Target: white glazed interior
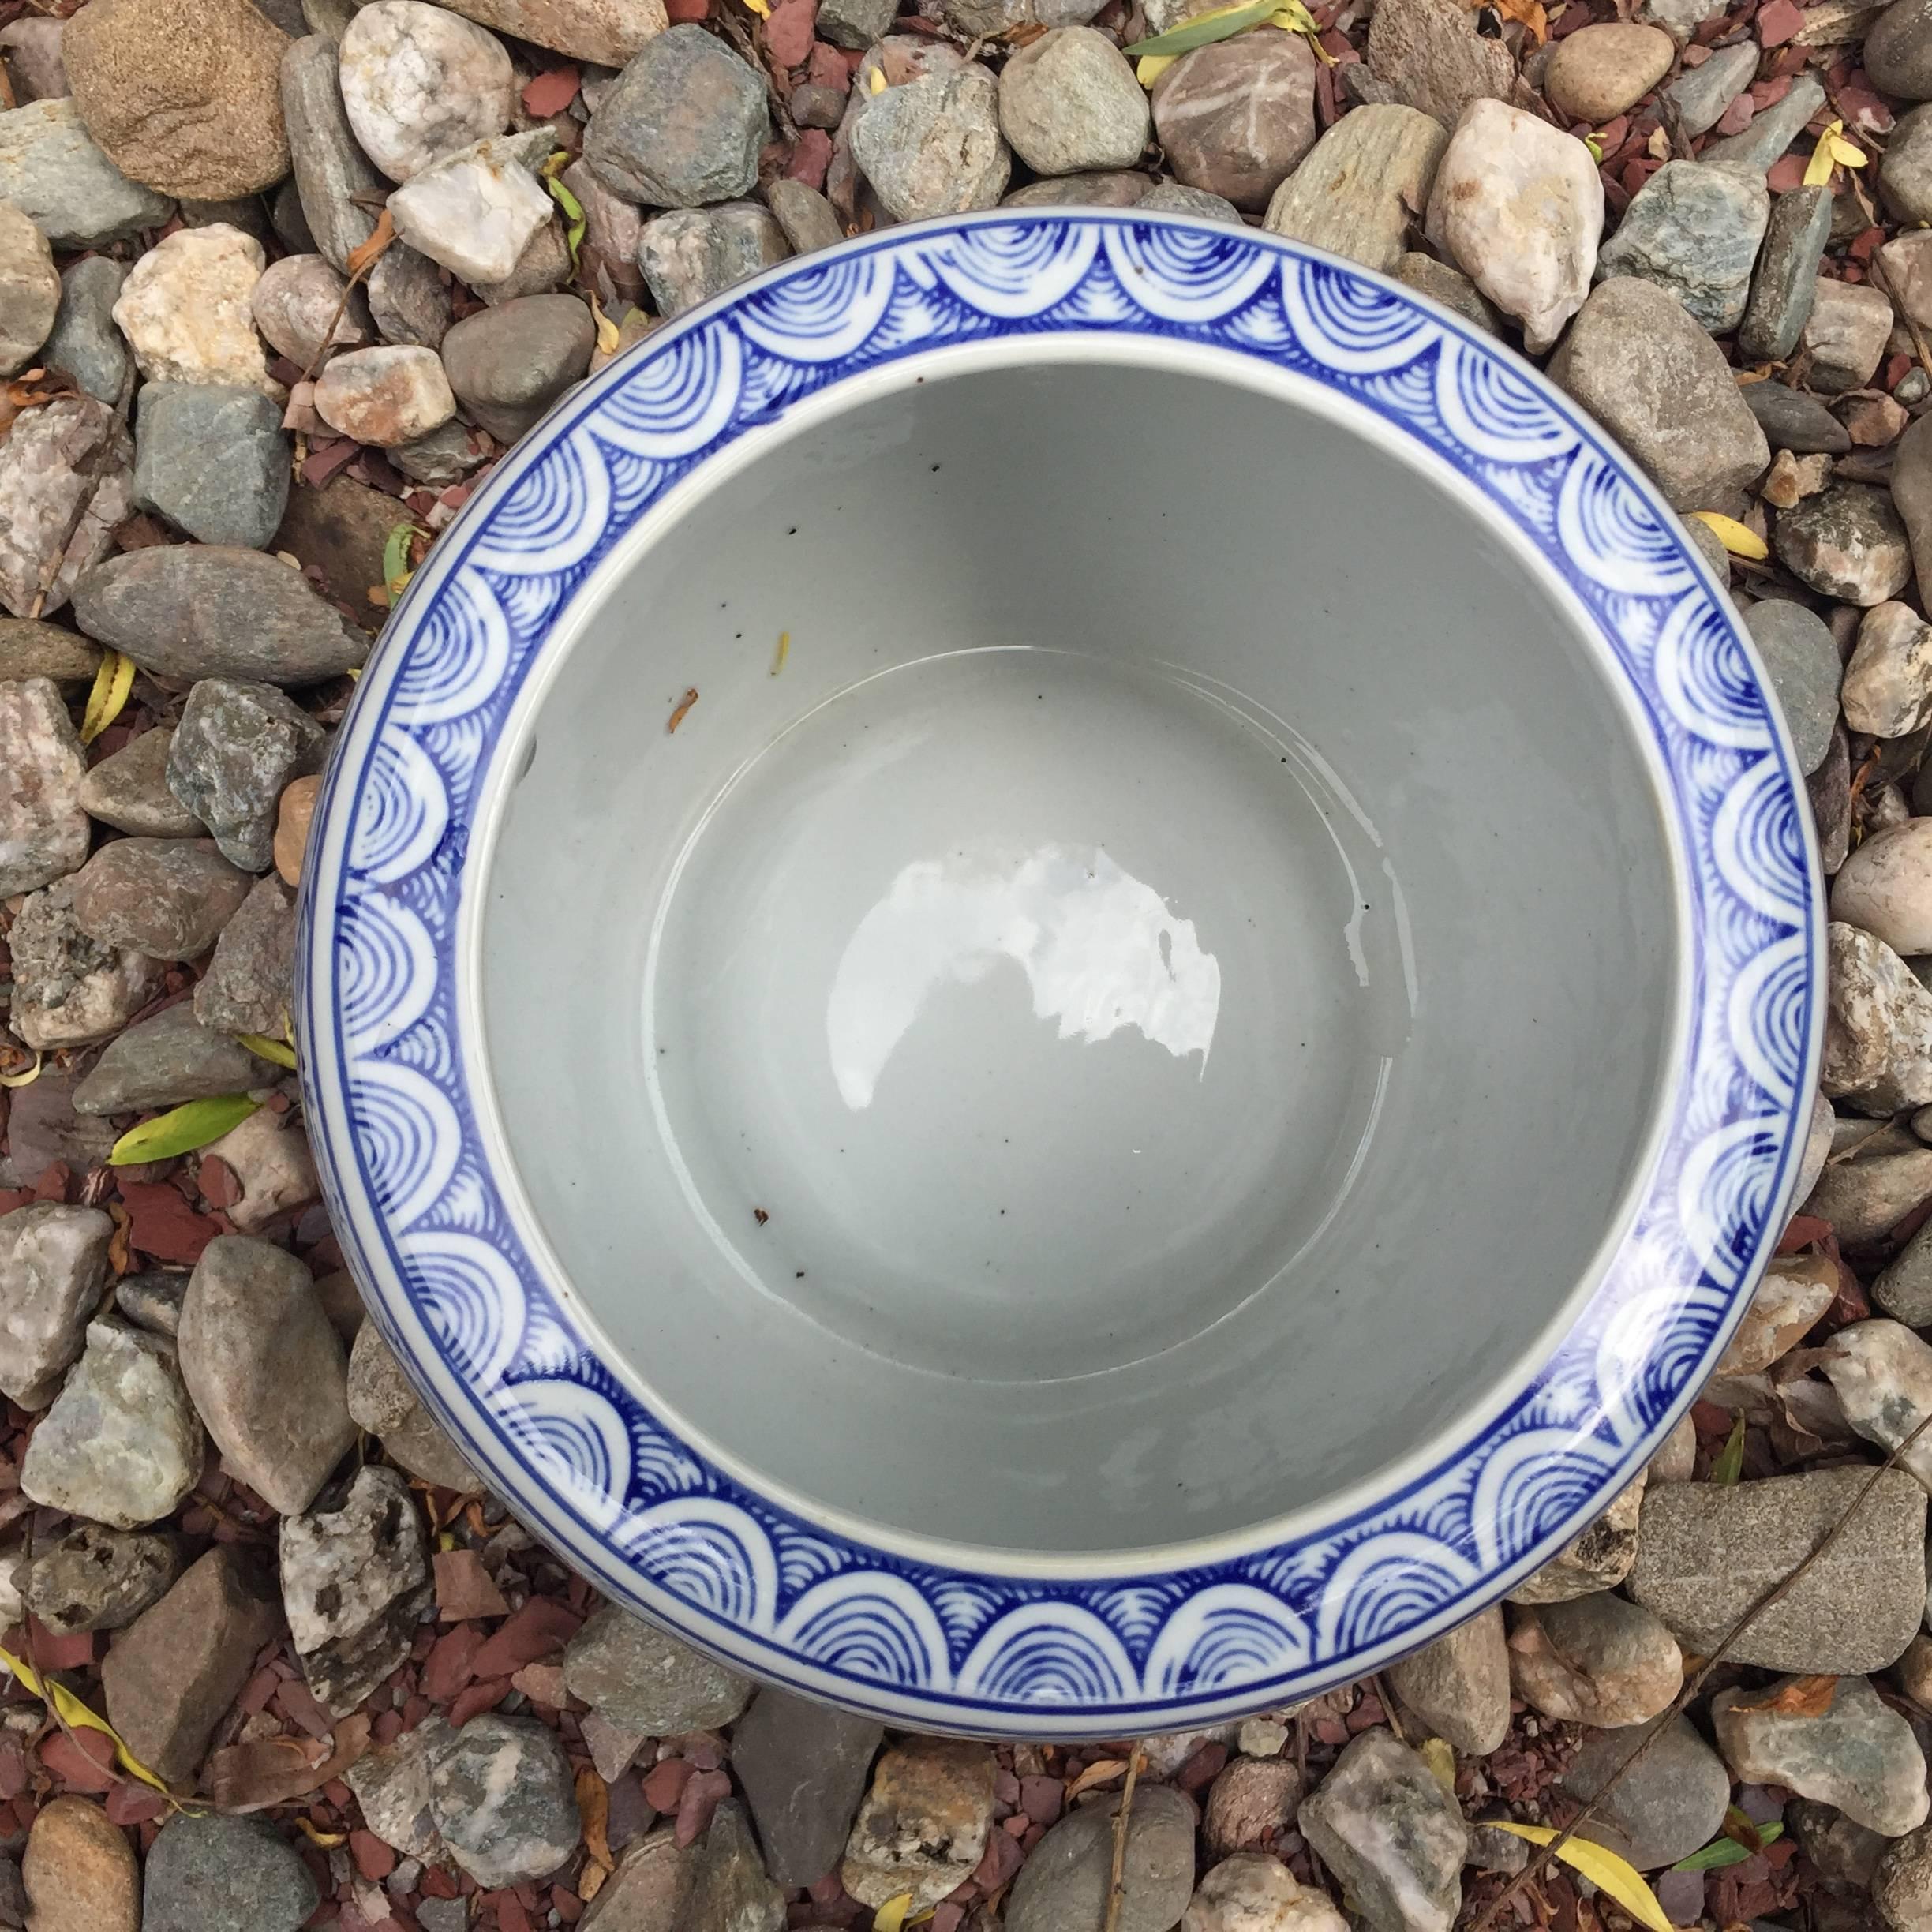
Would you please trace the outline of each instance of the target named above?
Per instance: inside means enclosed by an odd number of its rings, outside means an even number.
[[[1248,1531],[1396,1474],[1518,1388],[1586,1294],[1627,1219],[1676,1059],[1683,941],[1673,863],[1638,725],[1578,610],[1474,492],[1308,384],[1204,351],[1089,339],[949,351],[803,407],[668,498],[612,555],[523,696],[501,787],[478,818],[486,883],[470,932],[494,1123],[532,1226],[634,1384],[682,1432],[766,1489],[893,1538],[1046,1554],[1141,1550]],[[636,722],[669,717],[687,687],[700,693],[674,735]]]

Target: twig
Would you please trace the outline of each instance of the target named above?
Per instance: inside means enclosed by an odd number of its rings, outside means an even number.
[[[1402,1728],[1396,1709],[1395,1698],[1381,1672],[1372,1674],[1371,1681],[1390,1728],[1399,1742],[1406,1746],[1410,1742]]]
[[[1143,1761],[1143,1754],[1137,1748],[1130,1751],[1121,1799],[1114,1818],[1109,1894],[1101,1932],[1117,1932],[1124,1900],[1125,1849],[1130,1825],[1130,1814],[1137,1778]]]
[[[1911,339],[1922,372],[1932,380],[1932,352],[1920,328],[1893,286],[1890,278],[1874,252],[1866,265],[1873,280],[1891,303],[1897,316],[1902,320]]]
[[[1668,1723],[1687,1707],[1740,1636],[1764,1613],[1780,1601],[1831,1548],[1859,1512],[1880,1477],[1895,1466],[1932,1424],[1932,1413],[1928,1413],[1868,1476],[1844,1511],[1804,1558],[1755,1600],[1732,1625],[1663,1714],[1649,1728],[1644,1736],[1620,1762],[1597,1792],[1546,1846],[1533,1851],[1525,1870],[1498,1894],[1477,1919],[1470,1932],[1487,1932],[1504,1908],[1526,1890],[1580,1829],[1595,1817],[1613,1791],[1662,1735]]]

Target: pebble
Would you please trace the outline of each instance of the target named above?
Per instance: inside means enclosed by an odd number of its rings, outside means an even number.
[[[175,797],[207,827],[225,858],[246,872],[265,872],[273,863],[273,839],[281,791],[292,778],[319,770],[327,749],[328,734],[275,686],[249,680],[205,678],[192,687],[168,753],[167,783]]]
[[[365,1465],[333,1505],[284,1517],[280,1529],[279,1561],[283,1603],[298,1656],[311,1690],[331,1712],[344,1715],[358,1707],[389,1675],[408,1660],[419,1619],[434,1602],[421,1516],[406,1480],[392,1469]]]
[[[1467,1848],[1467,1830],[1455,1799],[1443,1790],[1421,1757],[1382,1728],[1364,1732],[1345,1748],[1314,1793],[1301,1803],[1297,1828],[1331,1872],[1340,1881],[1372,1932],[1450,1932],[1462,1904],[1461,1870]]]
[[[1653,1486],[1646,1500],[1638,1557],[1627,1581],[1631,1597],[1663,1619],[1689,1653],[1709,1655],[1727,1630],[1765,1588],[1789,1572],[1843,1513],[1868,1471],[1853,1466],[1764,1478],[1733,1486],[1690,1482]],[[1739,1635],[1729,1652],[1736,1661],[1770,1670],[1859,1673],[1885,1668],[1905,1649],[1925,1608],[1924,1494],[1902,1470],[1885,1473],[1844,1532],[1795,1585]],[[1844,1616],[1846,1601],[1859,1601],[1859,1617]]]
[[[1621,1769],[1642,1737],[1636,1732],[1598,1733],[1586,1740],[1561,1780],[1563,1791],[1586,1803],[1602,1795],[1602,1803],[1579,1835],[1615,1851],[1642,1872],[1670,1865],[1708,1843],[1720,1830],[1731,1798],[1731,1778],[1723,1762],[1686,1718],[1681,1716],[1657,1720],[1653,1728],[1662,1732],[1626,1773]]]
[[[759,1690],[735,1726],[730,1747],[731,1765],[754,1822],[770,1878],[782,1887],[812,1886],[837,1869],[884,1733],[878,1723],[768,1687]]]
[[[1460,1753],[1484,1757],[1502,1745],[1510,1724],[1509,1661],[1502,1609],[1492,1605],[1419,1652],[1389,1667],[1388,1681],[1403,1705],[1413,1713],[1427,1735],[1441,1736]]]
[[[388,343],[433,349],[440,347],[451,325],[453,313],[451,294],[436,264],[417,250],[399,241],[386,249],[364,284],[369,313],[376,332]]]
[[[486,429],[504,442],[514,442],[570,387],[584,375],[595,343],[595,327],[586,303],[573,295],[529,296],[466,317],[451,328],[443,346],[443,359],[451,387],[466,411]]]
[[[126,653],[144,669],[176,683],[221,676],[297,686],[313,683],[359,665],[369,653],[369,638],[346,623],[309,587],[299,572],[261,552],[226,546],[155,546],[114,557],[87,573],[76,586],[75,616],[87,635]]]
[[[1149,212],[1190,215],[1198,219],[1241,223],[1241,212],[1225,197],[1176,182],[1159,182],[1141,195],[1136,204]]]
[[[223,1034],[259,1034],[278,1040],[296,998],[296,897],[276,876],[256,881],[215,943],[215,956],[195,987],[195,1019]]]
[[[309,237],[307,244],[295,253],[319,252],[337,271],[346,274],[348,255],[373,234],[377,215],[356,198],[386,193],[388,185],[358,143],[344,107],[336,47],[329,38],[318,34],[298,39],[284,54],[281,69],[282,102],[290,142],[294,182]]]
[[[646,1735],[675,1735],[727,1724],[746,1707],[753,1688],[751,1682],[613,1604],[607,1604],[590,1618],[570,1642],[562,1662],[567,1688],[612,1723]]]
[[[1398,99],[1434,117],[1446,128],[1455,128],[1470,104],[1481,99],[1507,100],[1516,81],[1515,63],[1506,43],[1479,32],[1474,13],[1452,0],[1382,0],[1371,17],[1365,50],[1366,65],[1375,76],[1397,90]]]
[[[143,387],[137,418],[133,500],[137,508],[154,511],[200,542],[260,549],[268,544],[282,519],[291,481],[289,443],[282,427],[283,411],[258,390],[232,386],[157,381]]]
[[[262,388],[267,380],[266,359],[253,321],[250,299],[266,263],[262,245],[252,237],[224,223],[205,228],[177,230],[138,259],[129,272],[113,309],[114,319],[129,343],[142,376],[149,382],[230,384]]]
[[[1724,1376],[1762,1373],[1788,1354],[1825,1313],[1839,1292],[1840,1277],[1836,1263],[1818,1255],[1796,1255],[1773,1260],[1768,1264],[1750,1304],[1717,1365],[1715,1372]],[[1805,1190],[1802,1181],[1796,1192],[1801,1199]]]
[[[37,1202],[0,1217],[0,1390],[24,1410],[44,1408],[66,1370],[81,1353],[88,1320],[109,1279],[108,1248],[114,1230],[110,1219],[99,1209]]]
[[[1921,223],[1932,217],[1932,116],[1920,107],[1901,116],[1885,148],[1878,172],[1879,186],[1885,204],[1901,223]]]
[[[1693,137],[1705,133],[1720,120],[1728,107],[1755,78],[1760,51],[1754,42],[1747,41],[1735,46],[1716,49],[1702,66],[1685,69],[1662,90],[1663,97],[1676,109],[1686,135]]]
[[[432,1711],[417,1727],[371,1750],[344,1772],[344,1779],[355,1795],[367,1829],[405,1855],[440,1863],[445,1855],[432,1811],[432,1775],[435,1764],[456,1736],[440,1714]]]
[[[1932,818],[1913,818],[1871,832],[1845,861],[1833,884],[1831,918],[1859,928],[1904,956],[1932,952]]]
[[[388,204],[399,237],[417,252],[474,285],[501,283],[517,271],[526,250],[552,221],[556,205],[534,174],[554,145],[554,133],[545,126],[527,134],[492,137],[451,152],[426,167],[391,195]]]
[[[1828,1012],[1820,1081],[1825,1095],[1848,1100],[1866,1113],[1888,1113],[1932,1101],[1932,998],[1897,954],[1869,934],[1836,921],[1828,927]]]
[[[455,13],[421,0],[376,0],[355,13],[335,50],[342,98],[350,126],[365,155],[393,181],[404,183],[444,156],[503,132],[511,122],[517,87],[508,53],[495,36]]]
[[[1802,453],[1841,454],[1851,448],[1849,435],[1821,401],[1809,394],[1794,391],[1773,379],[1743,386],[1738,392],[1765,433],[1770,447]]]
[[[69,91],[60,52],[64,21],[54,17],[37,17],[29,15],[0,28],[0,51],[11,74],[15,96],[21,102],[66,97]]]
[[[319,793],[320,778],[312,776],[296,779],[284,790],[278,809],[275,844],[276,873],[290,887],[299,883],[303,859]]]
[[[223,1160],[242,1188],[242,1195],[225,1211],[230,1225],[243,1234],[255,1234],[319,1197],[319,1182],[304,1130],[289,1118],[266,1108],[256,1111],[201,1151]]]
[[[0,683],[0,897],[33,890],[75,871],[86,859],[92,832],[80,799],[85,777],[85,755],[57,685],[48,677],[32,677]]]
[[[165,223],[174,212],[171,200],[128,179],[88,135],[73,100],[64,98],[36,101],[0,115],[0,201],[10,202],[28,216],[53,246],[63,251],[105,246]]]
[[[125,341],[111,313],[125,279],[125,267],[107,256],[89,256],[73,263],[62,275],[60,307],[43,353],[45,364],[66,371],[86,393],[109,405],[117,405],[130,379],[133,365]]]
[[[664,0],[461,0],[454,9],[486,27],[533,45],[606,67],[621,67],[667,25]]]
[[[1769,219],[1770,197],[1761,175],[1690,161],[1672,161],[1659,168],[1630,203],[1614,236],[1601,249],[1596,271],[1598,279],[1634,275],[1656,283],[1676,295],[1699,326],[1713,333],[1727,333],[1735,327],[1744,313],[1754,263]]]
[[[766,185],[765,197],[793,253],[803,254],[833,245],[845,238],[837,216],[826,197],[800,182],[780,178]]]
[[[104,845],[74,877],[73,906],[83,931],[102,946],[129,948],[161,960],[191,960],[206,951],[246,894],[250,881],[224,859],[212,841],[129,838]]]
[[[1791,1798],[1785,1805],[1784,1822],[1798,1846],[1831,1887],[1850,1885],[1862,1890],[1871,1885],[1880,1858],[1893,1841],[1851,1820],[1834,1808],[1804,1798]]]
[[[206,1451],[201,1427],[177,1368],[172,1346],[159,1338],[102,1319],[88,1325],[84,1352],[34,1432],[20,1471],[21,1492],[41,1505],[128,1530],[161,1520],[177,1509],[200,1478]]]
[[[1912,561],[1906,532],[1888,492],[1864,483],[1840,482],[1776,516],[1773,545],[1780,561],[1809,588],[1838,601],[1868,608],[1895,597],[1912,577]]]
[[[1701,157],[1703,163],[1762,175],[1783,155],[1825,103],[1823,84],[1809,73],[1798,77],[1781,100],[1758,112],[1743,133],[1708,144]]]
[[[168,1782],[185,1780],[196,1772],[216,1724],[226,1715],[253,1670],[255,1653],[280,1630],[281,1616],[271,1563],[256,1549],[219,1544],[191,1565],[157,1604],[140,1615],[110,1649],[100,1668],[107,1715],[136,1756]],[[182,1932],[208,1932],[209,1919],[182,1921]],[[240,1932],[256,1932],[265,1920],[245,1923]],[[149,1855],[149,1885],[154,1883],[154,1855]],[[152,1918],[144,1932],[156,1932]]]
[[[1888,1844],[1875,1862],[1870,1882],[1872,1901],[1891,1932],[1919,1932],[1932,1921],[1932,1829],[1922,1826]]]
[[[1140,204],[1154,186],[1150,177],[1143,174],[1116,170],[1092,171],[1035,180],[1004,197],[1000,205],[1011,207],[1133,207]]]
[[[1861,57],[1868,77],[1874,86],[1895,97],[1913,101],[1932,99],[1932,0],[1896,0],[1878,13],[1866,35]]]
[[[1764,664],[1789,732],[1801,771],[1814,771],[1825,758],[1837,714],[1841,668],[1837,647],[1829,627],[1812,612],[1786,599],[1773,597],[1752,605],[1744,613],[1745,624]]]
[[[319,1891],[302,1858],[265,1822],[257,1818],[185,1811],[169,1822],[148,1851],[141,1932],[295,1932],[316,1908]]]
[[[1117,1796],[1076,1809],[1050,1827],[1027,1858],[1007,1897],[1005,1932],[1099,1932],[1106,1922],[1118,1799]],[[1189,1799],[1172,1787],[1141,1785],[1136,1789],[1125,1837],[1121,1908],[1114,1922],[1118,1932],[1167,1932],[1181,1921],[1192,1896],[1195,1868],[1195,1810]],[[853,1890],[850,1859],[845,1868],[847,1890]],[[889,1752],[882,1765],[907,1751]]]
[[[1547,99],[1567,118],[1595,126],[1604,125],[1641,100],[1668,73],[1676,58],[1676,45],[1668,33],[1656,27],[1620,21],[1607,21],[1585,26],[1558,40],[1544,70],[1543,88]]]
[[[74,910],[74,881],[71,877],[28,897],[9,933],[13,986],[9,1024],[24,1044],[47,1051],[84,1045],[114,1035],[152,996],[160,983],[162,964],[139,950],[103,945],[86,934]],[[13,1132],[18,1136],[23,1103],[16,1095],[12,1110]]]
[[[94,0],[66,26],[60,51],[76,107],[93,140],[126,176],[167,196],[210,200],[251,195],[275,185],[290,170],[290,152],[279,98],[279,67],[288,38],[247,0]]]
[[[1739,334],[1739,346],[1754,359],[1781,361],[1788,358],[1796,346],[1814,305],[1818,268],[1829,236],[1835,201],[1829,188],[1801,186],[1775,197]]]
[[[1928,1411],[1932,1411],[1932,1347],[1901,1322],[1879,1317],[1848,1325],[1830,1338],[1821,1367],[1838,1396],[1846,1421],[1856,1433],[1888,1450],[1896,1449]],[[1922,1438],[1898,1462],[1923,1485],[1932,1488],[1932,1443]]]
[[[200,1025],[190,1004],[183,1002],[125,1031],[114,1040],[73,1091],[75,1111],[95,1115],[148,1111],[201,1098],[246,1091],[272,1078],[268,1065],[234,1041]]]
[[[938,1902],[972,1874],[983,1854],[992,1823],[996,1763],[985,1746],[957,1740],[915,1737],[889,1750],[881,1757],[849,1837],[840,1870],[846,1893],[874,1909],[909,1890],[913,1914]],[[1054,1833],[1050,1831],[1028,1860],[1008,1900],[1007,1932],[1076,1932],[1065,1911],[1075,1869],[1088,1863],[1082,1851],[1069,1843],[1046,1856]],[[1189,1876],[1191,1881],[1193,1818],[1187,1807]],[[1091,1835],[1111,1844],[1103,1825]],[[1170,1926],[1179,1915],[1178,1907],[1162,1924]],[[1079,1815],[1098,1821],[1098,1808]]]
[[[308,1269],[286,1251],[248,1236],[219,1236],[210,1243],[195,1268],[182,1310],[179,1337],[182,1372],[209,1433],[233,1471],[284,1515],[306,1508],[356,1436],[346,1404],[346,1361],[342,1344],[320,1306]]]
[[[1168,164],[1180,182],[1220,196],[1243,212],[1265,211],[1275,191],[1314,146],[1317,131],[1315,112],[1315,58],[1302,36],[1269,26],[1185,53],[1155,80],[1151,95],[1152,119]]]
[[[89,816],[130,835],[163,837],[196,837],[205,835],[205,828],[174,796],[166,784],[167,758],[174,734],[171,728],[162,725],[144,731],[88,771],[80,788],[80,802]]]
[[[256,328],[278,353],[305,370],[320,361],[326,347],[358,347],[370,343],[374,331],[368,302],[359,286],[344,300],[347,281],[321,254],[289,254],[268,265],[251,294],[251,315]]]
[[[62,284],[48,242],[25,214],[8,203],[0,201],[0,377],[15,374],[33,361],[51,333],[60,305]]]
[[[20,414],[0,447],[0,603],[17,616],[51,616],[67,603],[78,577],[111,548],[114,529],[131,510],[133,443],[114,411],[88,395],[64,395]]]
[[[667,317],[676,315],[787,257],[790,251],[782,229],[769,212],[757,203],[739,200],[710,209],[672,209],[643,223],[636,260],[659,313]]]
[[[1778,1695],[1805,1679],[1789,1678],[1759,1690],[1720,1691],[1711,1699],[1711,1717],[1720,1750],[1735,1774],[1747,1781],[1780,1784],[1796,1794],[1833,1805],[1854,1821],[1885,1836],[1899,1837],[1925,1822],[1928,1810],[1925,1760],[1909,1723],[1885,1705],[1863,1676],[1838,1676],[1829,1709],[1816,1717],[1773,1708]]]
[[[1684,1659],[1676,1640],[1657,1615],[1610,1592],[1601,1592],[1572,1601],[1523,1609],[1509,1638],[1512,1681],[1518,1694],[1544,1717],[1604,1729],[1646,1723],[1668,1708],[1683,1685]]]
[[[488,305],[496,305],[526,295],[553,291],[570,279],[573,267],[562,221],[553,209],[550,216],[541,224],[519,254],[508,275],[493,281],[477,281],[474,285],[474,291]]]
[[[1916,229],[1900,234],[1879,247],[1877,258],[1905,316],[1924,330],[1932,324],[1932,233]]]
[[[384,448],[412,441],[439,428],[455,414],[457,403],[436,352],[414,346],[384,346],[346,352],[331,361],[316,380],[313,399],[316,412],[330,427],[365,444]]]
[[[1523,324],[1525,344],[1533,354],[1548,349],[1589,294],[1603,222],[1603,189],[1587,148],[1537,117],[1491,99],[1474,101],[1460,119],[1438,167],[1428,208],[1427,233],[1433,246],[1451,256],[1489,301]]]
[[[719,1805],[690,1860],[688,1884],[676,1923],[692,1932],[781,1932],[788,1919],[784,1894],[769,1878],[742,1807],[728,1798]]]
[[[1315,245],[1385,273],[1392,271],[1405,252],[1410,229],[1427,208],[1431,187],[1447,140],[1440,125],[1421,110],[1398,105],[1367,105],[1352,110],[1324,134],[1305,159],[1276,189],[1269,203],[1264,226],[1273,232]]]
[[[1499,313],[1462,271],[1427,254],[1410,251],[1399,256],[1391,271],[1402,283],[1452,309],[1473,324],[1492,334],[1501,334],[1502,319]]]
[[[763,84],[747,63],[701,26],[686,22],[656,36],[627,65],[592,118],[582,147],[584,163],[613,193],[628,201],[658,207],[695,208],[745,196],[756,186],[758,154],[773,133]],[[961,169],[973,172],[983,164],[964,152],[957,159]]]
[[[569,1763],[555,1734],[534,1720],[492,1714],[474,1718],[434,1761],[431,1772],[431,1811],[436,1827],[455,1861],[482,1887],[496,1888],[546,1878],[568,1859],[580,1841],[581,1829]]]
[[[1647,1472],[1640,1473],[1590,1525],[1548,1563],[1510,1593],[1507,1601],[1518,1605],[1561,1602],[1614,1587],[1623,1581],[1637,1556],[1641,1506],[1647,1481]]]
[[[1346,1932],[1347,1921],[1321,1889],[1298,1884],[1286,1865],[1271,1855],[1244,1852],[1220,1861],[1201,1879],[1181,1922],[1181,1932]]]
[[[897,10],[893,0],[820,0],[815,24],[817,34],[835,46],[860,51],[876,43],[889,32]],[[1084,23],[1099,10],[1088,0],[1045,0],[1024,15],[1047,26]],[[1017,19],[1009,22],[1002,12],[998,26],[1020,24]]]
[[[346,1398],[350,1414],[358,1426],[377,1436],[391,1457],[417,1477],[436,1486],[469,1494],[480,1486],[477,1475],[455,1443],[418,1399],[400,1364],[373,1324],[365,1323],[358,1331],[349,1357]]]
[[[1066,175],[1088,169],[1130,168],[1140,159],[1151,129],[1147,96],[1114,39],[1088,26],[1054,28],[1010,55],[998,80],[998,120],[1005,140],[1023,161],[1040,175]]]
[[[1264,1849],[1294,1825],[1305,1788],[1305,1776],[1293,1762],[1279,1757],[1267,1759],[1234,1758],[1215,1777],[1209,1791],[1202,1821],[1203,1837],[1210,1855],[1215,1856]]]
[[[72,1527],[54,1545],[39,1551],[24,1567],[20,1586],[24,1603],[46,1627],[58,1634],[123,1628],[165,1594],[185,1567],[187,1557],[183,1538],[167,1532],[114,1530],[84,1522]]]
[[[141,1919],[141,1883],[139,1866],[126,1834],[96,1803],[67,1794],[51,1798],[36,1814],[21,1859],[20,1879],[24,1884],[34,1932],[138,1932]]]
[[[827,130],[837,129],[842,120],[848,97],[847,88],[807,82],[795,86],[787,103],[797,124],[802,127],[816,127]],[[824,10],[822,6],[818,24],[822,32],[824,25]]]
[[[1814,388],[1833,394],[1863,387],[1872,380],[1890,335],[1894,320],[1889,300],[1870,285],[1853,285],[1822,275],[1815,282],[1812,308],[1802,333],[1801,342],[1813,359],[1808,378]]]
[[[1914,1328],[1932,1326],[1932,1237],[1923,1227],[1870,1286],[1870,1297],[1874,1308]]]
[[[890,88],[873,98],[850,132],[852,155],[885,208],[896,221],[908,221],[996,205],[1008,185],[1012,159],[998,128],[996,83],[985,68],[969,63],[953,71],[933,73]],[[1155,116],[1160,118],[1157,86]]]

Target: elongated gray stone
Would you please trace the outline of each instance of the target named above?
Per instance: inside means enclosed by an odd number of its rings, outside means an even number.
[[[1739,346],[1753,359],[1784,360],[1795,350],[1813,306],[1817,272],[1831,230],[1834,197],[1825,186],[1801,186],[1779,196],[1774,202],[1739,335]]]
[[[73,1093],[75,1111],[95,1115],[143,1111],[170,1106],[195,1099],[240,1092],[268,1084],[275,1076],[272,1067],[232,1039],[200,1025],[191,1002],[185,1001],[125,1031],[113,1041]]]
[[[1744,132],[1708,144],[1701,158],[1702,163],[1762,174],[1779,160],[1825,103],[1824,86],[1814,77],[1807,73],[1796,79],[1784,99],[1756,114]]]
[[[340,89],[336,47],[324,36],[315,35],[294,42],[283,54],[281,70],[282,99],[301,207],[316,249],[339,272],[347,273],[347,255],[373,234],[378,209],[357,200],[358,194],[381,197],[390,186],[364,153],[350,128]]]

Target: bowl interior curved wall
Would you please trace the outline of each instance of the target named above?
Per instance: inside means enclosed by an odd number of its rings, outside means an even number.
[[[1680,948],[1672,863],[1634,722],[1557,590],[1455,485],[1283,384],[1241,387],[1219,362],[1187,373],[1085,344],[1080,361],[943,365],[787,427],[747,468],[670,502],[608,564],[544,693],[526,705],[479,922],[481,1017],[500,1129],[537,1222],[613,1354],[668,1416],[762,1483],[909,1536],[1039,1552],[1133,1549],[1232,1532],[1336,1497],[1496,1403],[1573,1310],[1623,1217],[1671,1069]]]

